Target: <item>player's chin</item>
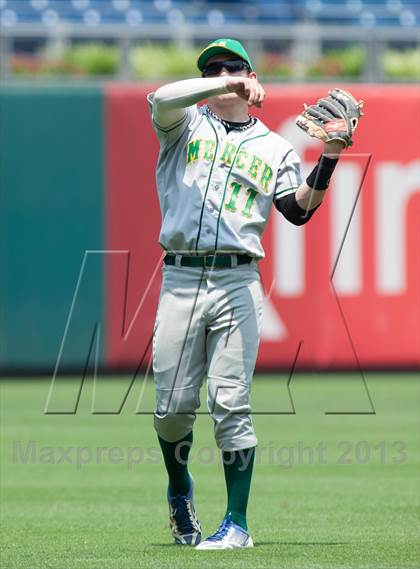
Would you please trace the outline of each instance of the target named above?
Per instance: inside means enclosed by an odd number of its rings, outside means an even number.
[[[221,104],[226,103],[230,103],[239,99],[241,98],[235,93],[226,93],[228,94],[219,95],[212,97],[212,100],[216,101]]]

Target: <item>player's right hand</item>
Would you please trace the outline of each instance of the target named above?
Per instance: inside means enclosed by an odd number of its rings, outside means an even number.
[[[265,92],[263,88],[256,77],[255,78],[251,78],[239,76],[226,76],[226,86],[229,92],[233,92],[243,99],[247,101],[248,106],[255,106],[261,108],[265,97]]]

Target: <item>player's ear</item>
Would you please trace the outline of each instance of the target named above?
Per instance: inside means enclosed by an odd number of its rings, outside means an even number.
[[[251,71],[248,76],[248,77],[253,79],[257,79],[257,73],[255,71]]]

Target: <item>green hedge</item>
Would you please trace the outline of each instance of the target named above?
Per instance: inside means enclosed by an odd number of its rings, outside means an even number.
[[[351,47],[327,51],[306,69],[306,76],[309,78],[336,77],[357,78],[361,77],[366,59],[366,54],[363,48],[356,46]]]
[[[45,51],[40,53],[33,57],[25,56],[16,56],[11,59],[11,72],[16,75],[33,76],[114,76],[118,71],[120,55],[117,48],[100,43],[85,43],[64,49],[60,56],[54,55]]]
[[[404,51],[398,50],[387,50],[384,54],[382,60],[382,64],[385,76],[392,79],[420,79],[420,49],[412,49]]]
[[[183,49],[173,44],[163,45],[150,43],[146,43],[133,49],[130,55],[130,60],[135,76],[139,79],[155,79],[166,78],[189,77],[197,75],[198,71],[196,65],[197,51],[190,49]]]
[[[59,57],[44,51],[34,57],[16,56],[11,60],[11,72],[16,75],[31,76],[70,76],[89,77],[116,76],[120,62],[118,47],[96,42],[77,45],[65,49]],[[295,77],[302,79],[327,79],[332,78],[355,79],[362,78],[366,62],[366,53],[363,47],[355,45],[344,48],[326,51],[317,59],[307,67],[297,66],[290,56],[277,53],[262,53],[256,62],[256,68],[261,79],[284,80]],[[199,48],[186,48],[173,44],[164,44],[147,42],[134,47],[130,54],[130,65],[135,78],[142,80],[172,79],[197,76],[196,60]],[[399,79],[416,80],[420,79],[420,49],[387,50],[381,59],[382,70],[385,77],[391,79]]]

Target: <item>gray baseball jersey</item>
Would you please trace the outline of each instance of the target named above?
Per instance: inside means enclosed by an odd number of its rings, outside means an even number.
[[[160,141],[160,152],[158,160],[156,178],[162,218],[162,226],[159,239],[161,246],[167,251],[188,254],[203,254],[215,252],[244,253],[257,258],[264,258],[261,238],[269,218],[273,199],[295,192],[301,183],[300,161],[291,144],[258,120],[252,127],[246,130],[233,130],[227,133],[223,125],[211,116],[206,105],[200,107],[196,105],[186,108],[186,114],[180,122],[166,129],[162,129],[153,121],[154,128]],[[153,92],[147,96],[149,105],[152,112],[153,98]]]

